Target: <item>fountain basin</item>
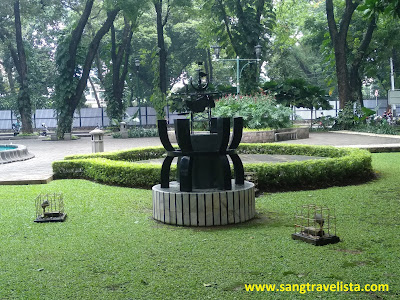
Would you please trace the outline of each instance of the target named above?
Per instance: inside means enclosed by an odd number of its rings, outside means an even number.
[[[26,146],[22,145],[12,145],[0,144],[0,164],[11,163],[11,162],[22,161],[30,159],[34,157],[34,154],[30,153],[29,152]]]
[[[152,187],[153,195],[153,218],[163,223],[176,225],[201,227],[206,226],[215,226],[242,223],[252,219],[255,215],[255,203],[254,184],[245,180],[244,185],[236,185],[234,180],[232,180],[232,190],[193,190],[193,192],[181,192],[179,189],[179,183],[175,182],[170,182],[170,188],[163,188],[159,185]]]

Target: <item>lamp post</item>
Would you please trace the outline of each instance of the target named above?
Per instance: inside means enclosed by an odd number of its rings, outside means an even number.
[[[135,60],[136,71],[137,83],[137,98],[138,104],[139,116],[139,120],[140,126],[142,126],[141,109],[140,95],[139,90],[139,73],[140,61],[137,57]]]
[[[216,61],[236,61],[236,84],[237,96],[240,92],[240,80],[243,69],[248,65],[255,62],[256,63],[261,60],[260,59],[261,51],[262,50],[262,46],[258,44],[254,48],[256,56],[256,59],[242,59],[237,56],[236,59],[219,59],[221,48],[218,44],[210,47],[214,50],[215,57],[216,55]],[[240,67],[240,62],[243,61],[247,62],[241,69]]]

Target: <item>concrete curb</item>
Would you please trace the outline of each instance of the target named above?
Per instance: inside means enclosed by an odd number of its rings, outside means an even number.
[[[361,135],[375,137],[390,138],[399,139],[400,141],[400,135],[399,135],[379,134],[363,132],[350,131],[346,130],[343,130],[339,131],[328,131],[331,133],[336,133],[354,135]]]

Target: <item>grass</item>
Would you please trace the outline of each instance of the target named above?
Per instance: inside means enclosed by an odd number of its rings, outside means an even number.
[[[151,219],[151,191],[107,186],[81,180],[58,180],[46,185],[0,187],[0,253],[1,257],[0,278],[0,299],[290,299],[397,299],[400,294],[400,256],[399,252],[400,200],[399,171],[400,153],[373,154],[373,164],[379,175],[379,179],[363,185],[264,195],[256,200],[257,218],[243,225],[201,229],[176,227],[157,223]],[[311,203],[323,205],[336,209],[338,234],[342,241],[334,245],[316,247],[290,238],[293,228],[293,215],[297,206]],[[294,292],[245,292],[244,283],[307,284],[335,284],[339,282],[362,284],[389,284],[390,292],[309,292],[304,295]],[[65,223],[35,224],[34,199],[39,193],[62,191],[68,217]]]

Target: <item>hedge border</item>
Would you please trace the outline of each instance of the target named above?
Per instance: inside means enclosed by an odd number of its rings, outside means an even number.
[[[274,164],[266,163],[244,163],[245,172],[255,172],[259,189],[263,191],[276,191],[299,190],[322,188],[333,186],[340,186],[369,181],[374,175],[371,162],[371,153],[365,150],[345,148],[337,148],[330,146],[319,146],[284,144],[243,144],[238,147],[238,154],[267,154],[302,155],[324,157],[324,159],[278,163]],[[138,148],[122,151],[67,156],[65,160],[53,162],[54,179],[87,179],[107,184],[138,188],[149,188],[160,182],[161,164],[151,164],[135,163],[135,161],[165,157],[166,153],[164,147],[149,147],[147,148]],[[176,176],[176,168],[171,165],[171,179]]]

